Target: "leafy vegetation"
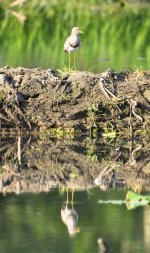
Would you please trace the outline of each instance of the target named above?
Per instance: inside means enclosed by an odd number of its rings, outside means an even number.
[[[128,191],[126,195],[126,199],[127,209],[130,210],[140,206],[145,206],[150,204],[150,195],[140,195],[134,192],[130,191]]]

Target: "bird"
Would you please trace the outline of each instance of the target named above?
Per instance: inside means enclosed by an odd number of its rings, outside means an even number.
[[[80,232],[80,228],[76,226],[78,221],[78,215],[77,211],[73,208],[68,208],[66,205],[66,207],[61,209],[61,216],[63,223],[67,226],[69,235],[72,236],[73,236],[78,232]]]
[[[64,44],[64,51],[69,53],[69,73],[70,71],[70,52],[72,52],[78,50],[80,47],[81,42],[80,41],[79,33],[83,33],[80,29],[79,27],[73,27],[71,33],[72,34],[68,37],[67,38]],[[75,58],[75,53],[74,56],[74,68],[76,71]]]
[[[99,252],[102,253],[108,253],[110,251],[110,247],[109,246],[103,238],[99,238],[98,237],[97,242],[99,248]]]
[[[78,214],[76,210],[75,210],[73,206],[73,202],[74,190],[72,193],[71,205],[72,204],[71,208],[68,207],[69,202],[68,195],[68,190],[69,190],[67,187],[67,197],[66,206],[61,208],[61,218],[64,224],[67,226],[69,235],[72,237],[73,235],[74,237],[76,233],[80,232],[80,228],[78,227],[77,226],[78,218]]]

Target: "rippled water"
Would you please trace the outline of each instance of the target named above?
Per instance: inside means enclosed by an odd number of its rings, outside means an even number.
[[[119,252],[146,253],[150,251],[149,237],[150,235],[150,225],[149,221],[150,209],[149,207],[141,207],[128,212],[125,205],[98,204],[98,200],[117,199],[125,199],[125,191],[117,191],[101,192],[99,188],[88,191],[75,192],[74,195],[73,207],[78,215],[78,221],[76,226],[80,228],[80,232],[75,233],[72,237],[68,232],[68,227],[62,222],[61,215],[61,209],[66,203],[66,193],[61,194],[57,189],[48,193],[36,194],[26,194],[17,196],[12,194],[0,198],[0,253],[18,253],[16,252],[29,253],[39,253],[41,252],[50,253],[83,252],[81,253],[100,252],[97,243],[97,238],[102,237],[107,241],[112,253]],[[71,191],[68,196],[71,200]],[[71,208],[71,203],[67,206]]]

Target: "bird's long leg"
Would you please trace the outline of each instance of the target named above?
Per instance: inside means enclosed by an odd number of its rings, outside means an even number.
[[[70,72],[70,51],[69,53],[69,74]]]
[[[74,54],[74,69],[76,72],[76,64],[75,60],[76,58],[76,51]]]
[[[74,196],[74,188],[72,191],[72,197],[71,201],[72,207],[73,208]]]
[[[68,186],[66,190],[67,195],[66,206],[67,206],[69,202],[68,195]]]

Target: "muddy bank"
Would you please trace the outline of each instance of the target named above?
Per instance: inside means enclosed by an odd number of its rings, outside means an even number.
[[[87,132],[95,129],[103,133],[117,132],[121,134],[131,135],[148,134],[150,127],[150,72],[144,72],[138,71],[130,73],[128,72],[117,73],[109,70],[101,74],[95,74],[88,72],[74,72],[70,74],[61,73],[48,69],[28,69],[19,67],[15,69],[7,67],[0,69],[0,107],[1,129],[13,128],[30,130],[37,129],[41,131],[51,129],[57,129],[58,134],[64,129],[69,132],[74,133],[74,131],[81,132]]]
[[[0,175],[0,193],[16,192],[15,193],[49,191],[56,187],[65,187],[67,186],[76,190],[85,190],[97,186],[102,190],[106,190],[112,188],[125,188],[127,187],[136,191],[150,191],[150,148],[148,139],[127,140],[115,139],[110,141],[109,139],[97,139],[93,140],[88,138],[77,140],[65,139],[59,140],[44,136],[36,138],[31,136],[24,138],[22,137],[18,144],[19,138],[1,138]],[[20,156],[18,150],[22,150]]]
[[[129,187],[136,191],[150,191],[150,149],[149,145],[150,137],[150,72],[140,72],[142,71],[117,73],[110,70],[100,74],[95,74],[87,72],[74,72],[70,74],[58,73],[52,70],[19,68],[15,69],[6,67],[0,70],[0,118],[1,127],[0,131],[1,135],[0,160],[0,193],[15,192],[15,193],[48,191],[55,187],[68,187],[78,189],[87,189],[97,186],[104,190],[111,188]],[[87,137],[86,133],[90,133],[90,138]],[[28,133],[29,137],[25,137]],[[64,140],[61,136],[65,136]]]

